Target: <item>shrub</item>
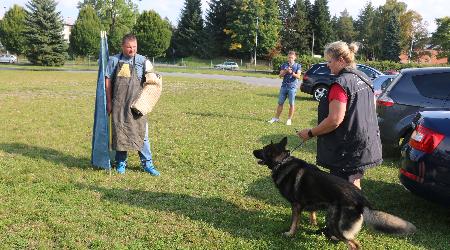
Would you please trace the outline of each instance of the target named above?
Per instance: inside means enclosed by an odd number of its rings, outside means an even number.
[[[302,55],[297,58],[296,62],[301,64],[302,66],[302,72],[304,72],[308,70],[313,64],[319,63],[324,61],[324,59],[322,58],[317,58],[306,55]],[[280,69],[280,67],[283,63],[287,61],[287,55],[278,55],[272,59],[273,71],[274,74],[278,74]]]

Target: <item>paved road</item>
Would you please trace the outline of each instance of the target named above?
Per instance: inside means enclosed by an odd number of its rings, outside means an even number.
[[[224,75],[206,74],[196,73],[166,72],[161,72],[162,76],[167,76],[184,77],[191,78],[212,79],[227,80],[238,81],[246,84],[264,86],[279,87],[281,83],[281,79],[267,78],[256,77],[240,76]]]
[[[238,81],[246,84],[262,86],[279,87],[281,83],[281,79],[268,78],[258,77],[242,76],[224,75],[208,74],[194,73],[170,72],[161,72],[162,76],[166,76],[185,77],[189,78],[212,79],[227,80]],[[53,69],[52,71],[80,72],[93,72],[93,70],[83,70],[61,69]],[[36,70],[36,69],[14,68],[0,67],[0,70]],[[43,71],[41,68],[36,71]]]

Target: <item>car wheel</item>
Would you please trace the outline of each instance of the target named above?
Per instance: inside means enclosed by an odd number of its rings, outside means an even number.
[[[320,101],[320,100],[323,96],[327,94],[328,90],[328,88],[327,87],[323,85],[319,85],[319,86],[314,87],[313,92],[313,96],[316,101]]]

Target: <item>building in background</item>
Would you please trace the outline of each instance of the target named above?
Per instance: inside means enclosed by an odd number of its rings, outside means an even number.
[[[67,17],[64,21],[64,27],[63,31],[64,39],[67,43],[69,43],[69,39],[71,32],[72,29],[74,25],[73,21],[71,17]]]

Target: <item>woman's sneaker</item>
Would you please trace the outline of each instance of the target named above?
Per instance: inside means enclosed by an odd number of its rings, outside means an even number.
[[[119,162],[116,167],[116,171],[120,174],[125,174],[126,167],[126,163],[124,162]]]
[[[143,170],[148,173],[149,173],[153,176],[159,176],[160,174],[153,165],[149,165],[151,166],[147,166],[143,167]]]
[[[281,121],[277,118],[273,118],[267,122],[271,124],[272,124],[276,122],[277,122]]]

